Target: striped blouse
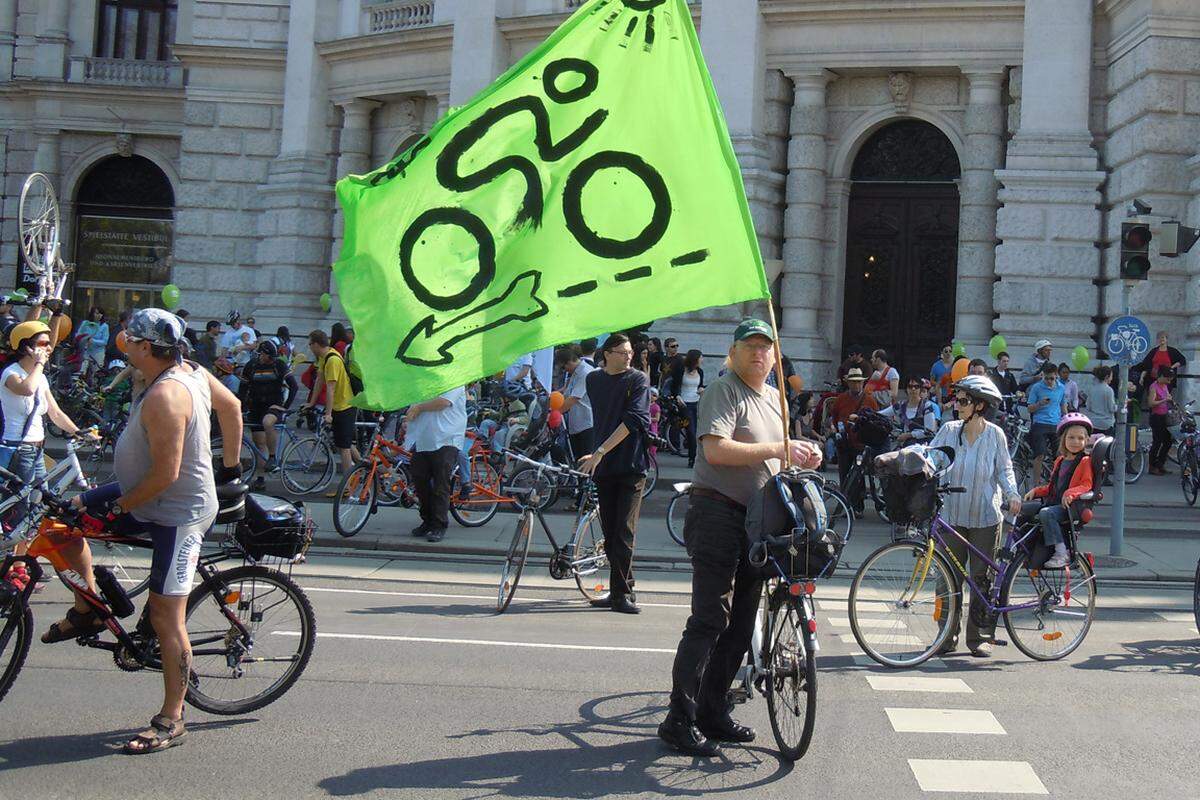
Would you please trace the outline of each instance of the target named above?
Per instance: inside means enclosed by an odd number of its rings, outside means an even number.
[[[1001,428],[989,421],[973,445],[961,433],[964,423],[960,421],[952,421],[945,424],[930,443],[931,447],[949,446],[955,450],[954,462],[943,479],[943,485],[966,487],[966,493],[946,495],[942,516],[952,526],[976,528],[996,526],[1002,520],[1001,507],[1004,499],[1020,499],[1005,435]]]

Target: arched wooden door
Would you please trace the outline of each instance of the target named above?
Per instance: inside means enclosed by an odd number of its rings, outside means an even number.
[[[846,250],[847,254],[842,346],[858,345],[867,349],[882,348],[890,352],[893,364],[905,376],[926,374],[943,344],[949,341],[954,332],[959,218],[959,193],[955,181],[960,173],[958,158],[949,140],[931,124],[905,119],[882,128],[865,143],[853,166]]]

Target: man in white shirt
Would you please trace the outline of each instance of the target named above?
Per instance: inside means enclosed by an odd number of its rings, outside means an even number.
[[[587,376],[597,368],[582,357],[580,346],[570,346],[566,352],[564,366],[567,376],[563,391],[565,398],[561,411],[566,417],[567,431],[573,453],[576,459],[592,452],[594,448],[592,432],[593,424],[592,408],[586,390]]]
[[[223,334],[220,343],[220,350],[239,367],[243,366],[249,362],[254,355],[257,337],[253,329],[241,321],[239,312],[235,311],[228,316],[229,330]]]
[[[424,536],[430,542],[438,542],[444,538],[449,522],[448,516],[451,491],[451,478],[466,431],[467,418],[465,389],[461,387],[448,391],[430,400],[410,406],[405,416],[407,427],[405,446],[412,454],[411,471],[415,491],[417,495],[422,523],[411,531],[414,536]]]

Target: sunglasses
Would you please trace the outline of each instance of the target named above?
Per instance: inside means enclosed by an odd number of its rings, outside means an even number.
[[[957,396],[955,399],[957,404],[963,406],[968,406],[972,405],[974,401],[968,396]]]

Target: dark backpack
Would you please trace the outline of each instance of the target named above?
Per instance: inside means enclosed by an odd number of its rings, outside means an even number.
[[[780,568],[790,579],[813,579],[830,575],[834,571],[844,543],[834,531],[827,529],[828,517],[822,492],[823,481],[817,473],[791,469],[772,477],[755,493],[747,507],[746,532],[750,566],[764,578],[779,577]],[[790,535],[792,540],[783,545],[769,543],[766,538]]]

